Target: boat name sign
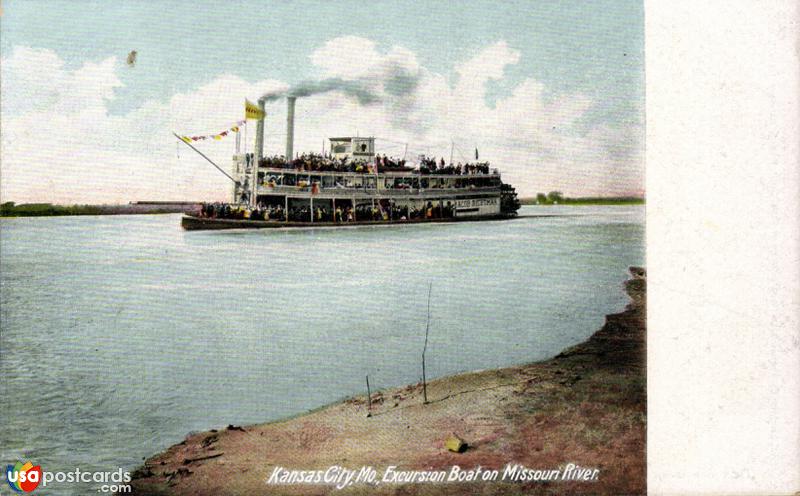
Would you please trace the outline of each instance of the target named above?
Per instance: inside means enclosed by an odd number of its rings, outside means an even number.
[[[456,207],[474,207],[491,205],[495,205],[499,202],[497,198],[484,198],[482,199],[464,199],[456,201]]]

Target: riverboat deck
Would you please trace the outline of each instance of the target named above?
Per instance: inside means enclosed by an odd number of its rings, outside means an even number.
[[[213,218],[190,215],[184,215],[181,220],[181,226],[186,230],[212,230],[235,229],[284,228],[307,228],[336,227],[407,224],[420,224],[454,222],[468,222],[492,220],[505,220],[515,218],[514,214],[501,214],[478,217],[458,217],[427,219],[397,220],[375,220],[340,222],[323,221],[315,222],[285,221],[269,220],[270,221],[241,219]]]

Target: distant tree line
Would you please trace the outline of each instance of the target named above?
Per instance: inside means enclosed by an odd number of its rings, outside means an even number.
[[[546,195],[543,193],[538,193],[536,198],[538,204],[556,204],[563,203],[563,193],[558,191],[551,191]]]
[[[48,203],[29,203],[16,205],[14,201],[0,204],[0,217],[28,217],[82,215],[118,215],[192,212],[198,208],[195,203],[177,203],[173,204],[156,202],[124,205],[56,205]]]
[[[538,192],[535,198],[523,198],[520,202],[524,205],[607,205],[630,204],[645,204],[644,198],[627,196],[619,197],[579,197],[575,198],[565,197],[561,191],[552,191],[546,194]]]
[[[34,203],[17,205],[13,202],[0,203],[0,216],[6,217],[27,216],[50,216],[73,215],[98,215],[102,213],[101,209],[97,206],[83,205],[77,205],[63,206],[46,203]]]

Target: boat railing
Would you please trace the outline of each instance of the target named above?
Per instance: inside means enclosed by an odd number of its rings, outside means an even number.
[[[322,187],[316,188],[309,186],[270,185],[263,183],[259,185],[259,193],[274,193],[278,194],[303,192],[314,194],[324,194],[328,195],[371,192],[373,193],[390,194],[393,196],[410,196],[422,194],[427,194],[432,195],[446,193],[458,193],[478,191],[483,192],[495,190],[499,190],[500,185],[490,186],[473,186],[454,188],[384,188],[366,187],[362,186],[358,187]]]
[[[258,171],[271,175],[295,174],[301,176],[332,176],[354,178],[372,177],[389,178],[418,178],[441,179],[454,179],[476,177],[482,177],[501,176],[498,169],[491,169],[489,174],[480,172],[459,174],[422,174],[419,170],[409,171],[381,171],[376,174],[372,172],[334,171],[305,170],[293,168],[273,168],[261,166]]]

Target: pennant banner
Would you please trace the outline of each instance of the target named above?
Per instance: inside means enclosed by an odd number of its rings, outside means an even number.
[[[257,119],[255,120],[261,119],[265,116],[265,112],[257,105],[246,99],[245,100],[245,118],[248,119]]]
[[[187,143],[190,143],[194,141],[199,141],[211,139],[216,140],[221,140],[225,137],[230,133],[239,132],[241,126],[245,124],[246,120],[240,120],[242,121],[237,121],[235,125],[228,129],[216,134],[207,135],[199,136],[181,136],[181,139]]]

